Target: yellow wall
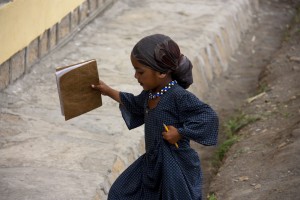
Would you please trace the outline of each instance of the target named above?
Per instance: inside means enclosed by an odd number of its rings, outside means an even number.
[[[58,22],[65,16],[72,11],[81,4],[85,0],[13,0],[15,1],[5,4],[0,7],[0,64],[1,64],[17,52],[25,47],[33,40],[43,33],[46,30],[51,27]]]

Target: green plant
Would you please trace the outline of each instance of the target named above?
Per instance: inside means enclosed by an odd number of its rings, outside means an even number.
[[[296,11],[295,15],[290,24],[291,25],[288,25],[286,32],[285,31],[283,39],[286,43],[287,42],[290,40],[291,36],[291,31],[293,27],[297,26],[300,22],[300,7],[299,5],[296,9]],[[298,33],[299,29],[295,31],[297,32],[295,33]]]
[[[234,143],[240,138],[237,135],[238,131],[247,125],[256,121],[260,119],[260,117],[251,116],[243,113],[241,113],[229,119],[224,125],[224,131],[226,138],[218,147],[216,151],[215,152],[213,160],[213,165],[217,168],[219,167],[226,154]]]
[[[299,5],[296,9],[296,14],[294,20],[294,21],[296,24],[300,23],[300,7]]]
[[[242,113],[233,117],[224,125],[225,129],[225,133],[228,139],[229,138],[230,138],[239,131],[239,130],[247,125],[260,119],[260,117],[251,116],[243,113]]]
[[[258,87],[257,94],[261,94],[260,93],[269,91],[270,89],[267,83],[263,82],[261,83],[260,83]]]
[[[223,142],[219,147],[216,152],[217,159],[220,161],[222,161],[225,156],[225,155],[233,144],[238,140],[238,137],[236,136],[232,136],[234,137],[231,137]]]
[[[217,200],[217,198],[215,194],[213,193],[212,193],[208,195],[207,199],[210,200]]]

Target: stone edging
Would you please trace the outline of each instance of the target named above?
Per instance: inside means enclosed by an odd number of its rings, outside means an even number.
[[[194,82],[197,83],[192,85],[191,89],[196,95],[203,96],[207,90],[211,82],[216,78],[220,77],[228,68],[228,62],[231,58],[235,51],[238,47],[241,41],[241,37],[251,26],[253,18],[256,12],[259,8],[259,0],[239,0],[234,4],[226,9],[223,13],[220,14],[216,20],[220,27],[207,27],[203,29],[208,30],[205,37],[208,37],[207,43],[205,44],[203,48],[199,49],[198,54],[193,58],[192,62],[194,66]]]

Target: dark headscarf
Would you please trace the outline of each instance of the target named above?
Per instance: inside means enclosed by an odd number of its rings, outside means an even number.
[[[177,80],[178,84],[184,88],[188,88],[193,82],[192,71],[192,64],[188,58],[181,53],[179,47],[170,37],[160,34],[155,34],[143,38],[135,45],[131,53],[131,55],[135,58],[141,63],[156,71],[163,73],[171,73],[173,79]]]

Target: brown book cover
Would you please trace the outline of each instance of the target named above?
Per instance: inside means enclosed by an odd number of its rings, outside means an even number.
[[[89,60],[87,61],[68,66],[56,68],[56,78],[61,108],[62,115],[64,115],[66,120],[73,118],[90,111],[101,106],[102,106],[102,98],[100,92],[91,88],[91,84],[99,84],[99,78],[96,60]]]

